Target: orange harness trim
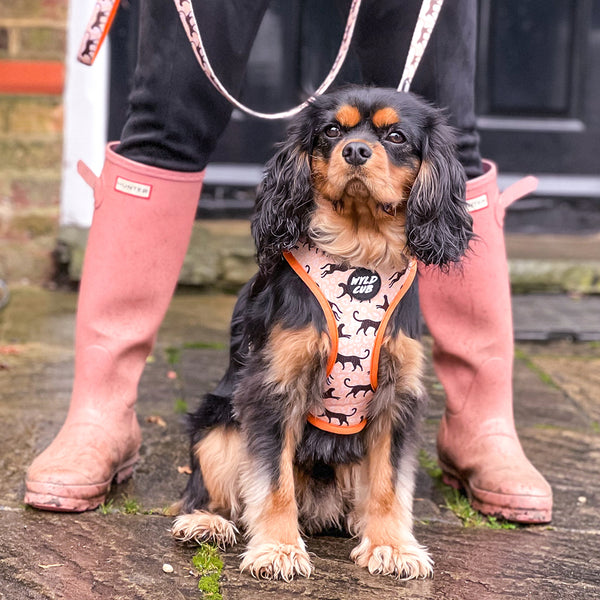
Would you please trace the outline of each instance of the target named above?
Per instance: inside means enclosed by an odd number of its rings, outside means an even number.
[[[385,314],[377,333],[376,339],[373,350],[371,374],[371,382],[373,389],[377,389],[378,383],[377,378],[380,353],[387,325],[394,311],[412,284],[417,272],[417,264],[414,260],[409,267],[408,275],[397,295],[393,300]]]
[[[297,274],[314,294],[322,308],[327,322],[329,336],[331,341],[331,351],[327,365],[327,375],[330,374],[335,363],[338,349],[338,337],[336,321],[332,310],[327,300],[316,283],[290,252],[284,252],[284,257]]]
[[[284,252],[284,258],[315,296],[324,313],[331,342],[331,351],[328,359],[326,372],[328,389],[324,385],[323,414],[310,413],[307,418],[310,423],[323,430],[340,434],[352,434],[361,431],[366,425],[366,406],[378,385],[377,376],[381,349],[389,320],[414,280],[417,270],[417,263],[412,259],[404,273],[378,273],[337,264],[327,255],[306,243],[301,243],[290,252]],[[375,295],[363,298],[353,297],[348,293],[348,286],[357,271],[364,271],[376,276],[380,283],[384,280],[387,287],[382,287]],[[340,349],[339,327],[346,327],[351,314],[355,324],[361,323],[356,333],[348,332],[342,336],[352,340],[344,344],[357,343],[357,338],[361,337],[360,343],[366,349],[357,356],[341,356]],[[383,297],[387,306],[379,305],[375,308],[385,311],[380,321],[357,318],[357,307],[371,306],[368,310],[372,310],[371,300],[382,302]],[[370,355],[370,371],[365,372],[359,363]],[[346,372],[346,363],[342,362],[333,376],[334,367],[341,360],[353,361]],[[323,278],[338,270],[343,273],[332,277],[332,282],[326,282]],[[375,329],[374,339],[368,340],[371,326]],[[393,294],[392,300],[388,302],[386,290]],[[333,310],[340,311],[340,305],[344,305],[341,315]],[[350,296],[350,300],[339,300],[346,295]],[[336,284],[343,292],[338,296]],[[345,354],[351,354],[344,350],[344,345],[341,350]],[[345,400],[351,395],[355,400]],[[339,425],[332,421],[339,420]],[[351,412],[346,412],[350,406]],[[343,320],[344,313],[347,320]],[[347,390],[346,397],[342,397]]]

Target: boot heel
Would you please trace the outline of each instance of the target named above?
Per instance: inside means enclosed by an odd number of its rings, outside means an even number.
[[[136,455],[134,458],[124,465],[120,469],[116,474],[114,479],[117,484],[120,484],[128,480],[133,474],[134,469],[139,459],[139,455]]]
[[[438,458],[438,463],[442,471],[442,479],[443,483],[457,490],[465,489],[465,487],[461,480],[457,475],[453,473],[453,469],[450,468],[440,460]]]
[[[442,479],[443,483],[457,490],[459,490],[463,488],[463,487],[460,481],[454,477],[444,472],[442,474]]]

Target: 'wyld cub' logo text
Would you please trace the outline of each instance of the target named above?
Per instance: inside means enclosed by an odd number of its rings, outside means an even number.
[[[150,197],[152,186],[150,185],[132,181],[119,176],[116,180],[115,185],[115,190],[133,196],[146,199]]]
[[[381,279],[378,273],[364,268],[358,268],[349,276],[347,284],[350,295],[357,300],[369,300],[376,296],[381,287]]]

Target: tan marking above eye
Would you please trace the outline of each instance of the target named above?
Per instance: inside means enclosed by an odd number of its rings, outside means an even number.
[[[372,118],[372,122],[375,127],[381,128],[395,124],[400,122],[400,118],[398,114],[394,108],[390,107],[386,107],[376,111]]]
[[[354,127],[359,124],[361,120],[361,116],[359,111],[357,107],[350,105],[346,104],[341,107],[336,114],[335,117],[339,124],[345,127],[350,128]]]

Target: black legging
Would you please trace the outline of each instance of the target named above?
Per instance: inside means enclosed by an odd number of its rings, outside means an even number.
[[[130,107],[117,152],[135,161],[174,171],[198,171],[205,168],[220,136],[228,123],[233,108],[212,86],[200,69],[181,24],[174,3],[169,0],[141,0],[138,58],[130,101]],[[474,85],[476,30],[476,0],[446,0],[411,90],[447,109],[450,122],[457,130],[459,157],[469,177],[480,175],[481,167],[474,111]],[[363,0],[352,47],[358,55],[364,83],[395,88],[399,82],[420,6],[420,0]],[[226,87],[238,97],[249,53],[269,0],[200,0],[193,4],[211,63]],[[338,0],[347,14],[349,0]]]

